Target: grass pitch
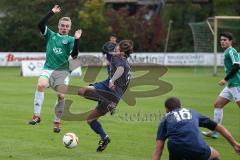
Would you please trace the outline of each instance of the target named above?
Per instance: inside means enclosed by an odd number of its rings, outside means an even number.
[[[1,77],[0,78],[0,88],[1,92],[0,101],[0,159],[3,160],[11,159],[16,160],[74,160],[78,159],[85,160],[150,160],[155,146],[155,140],[157,128],[159,124],[159,120],[165,112],[164,111],[163,103],[166,98],[170,96],[176,96],[181,98],[183,106],[192,108],[210,117],[213,115],[213,104],[222,87],[218,86],[217,83],[223,76],[222,72],[216,77],[212,77],[212,69],[180,68],[169,68],[168,72],[160,80],[165,80],[173,85],[173,90],[165,95],[149,98],[138,98],[136,106],[132,107],[127,106],[123,101],[119,104],[117,113],[113,116],[107,115],[100,119],[105,130],[110,136],[112,141],[103,153],[97,153],[96,150],[99,138],[89,127],[84,121],[63,121],[62,130],[60,134],[53,133],[52,128],[53,128],[52,119],[53,121],[54,105],[56,100],[54,92],[50,89],[46,90],[42,113],[42,121],[39,125],[31,126],[27,124],[31,117],[33,112],[33,100],[37,81],[37,77],[31,78],[26,78],[20,77],[20,68],[0,68]],[[223,123],[238,141],[240,141],[239,132],[240,134],[240,110],[233,102],[225,106]],[[216,140],[205,138],[207,143],[219,151],[223,160],[239,160],[239,156],[235,154],[232,148],[224,138],[222,137]],[[95,103],[91,101],[75,96],[69,96],[69,98],[75,101],[71,108],[71,112],[76,113],[89,110],[94,107]],[[75,132],[79,137],[79,145],[74,149],[67,149],[63,147],[62,140],[63,134],[67,132]],[[82,86],[88,84],[81,78],[73,78],[71,84]],[[103,80],[106,76],[106,71],[102,70],[96,80]],[[167,160],[168,154],[166,147],[165,148],[162,160]]]

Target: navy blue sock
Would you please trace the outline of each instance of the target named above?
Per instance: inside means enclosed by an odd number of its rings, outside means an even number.
[[[214,160],[221,160],[218,158],[213,158],[215,159],[211,159]]]
[[[106,134],[103,129],[100,123],[101,122],[99,122],[96,120],[95,120],[91,122],[90,125],[91,129],[95,131],[95,132],[101,136],[101,139],[104,139],[106,136]]]

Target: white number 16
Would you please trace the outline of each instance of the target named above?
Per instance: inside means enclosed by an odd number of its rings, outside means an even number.
[[[184,120],[188,120],[192,119],[192,116],[189,110],[184,108],[178,111],[174,111],[173,113],[175,117],[178,122]]]

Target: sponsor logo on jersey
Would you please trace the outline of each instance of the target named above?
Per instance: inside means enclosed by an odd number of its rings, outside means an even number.
[[[68,44],[68,40],[64,40],[61,42],[65,45]]]
[[[53,50],[54,53],[58,55],[58,54],[62,54],[62,50],[63,49],[59,48],[54,47]]]

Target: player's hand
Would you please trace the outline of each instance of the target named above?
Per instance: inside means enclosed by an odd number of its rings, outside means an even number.
[[[105,61],[106,65],[110,65],[110,63],[106,58]]]
[[[109,88],[112,90],[116,89],[115,88],[114,82],[111,80],[109,82]]]
[[[227,82],[227,81],[223,79],[218,82],[218,83],[220,86],[224,86]]]
[[[234,147],[234,149],[239,155],[240,153],[240,144],[236,144]]]
[[[56,14],[57,12],[58,14],[61,10],[61,9],[59,5],[55,5],[52,9],[52,12]]]
[[[82,30],[80,29],[76,31],[74,35],[75,39],[79,39],[80,38],[82,34]]]

